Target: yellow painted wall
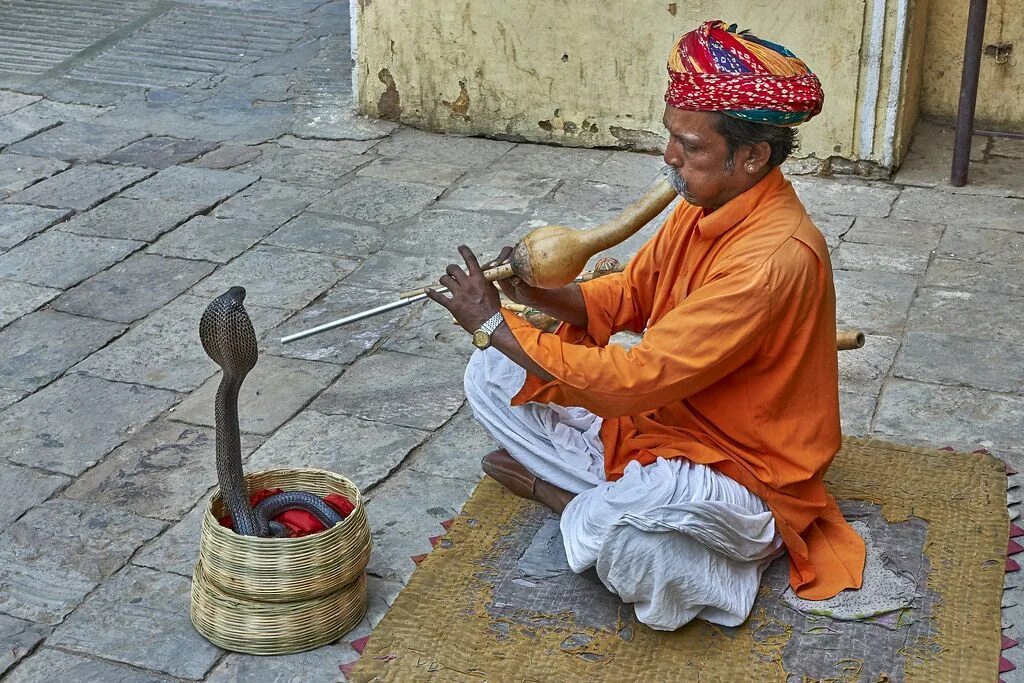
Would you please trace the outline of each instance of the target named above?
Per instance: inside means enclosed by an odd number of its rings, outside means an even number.
[[[993,57],[982,57],[976,116],[979,126],[993,126],[1007,130],[1024,131],[1024,0],[989,0],[984,43],[1011,42],[1015,45],[1007,63],[998,65]],[[921,95],[921,115],[949,119],[955,118],[959,93],[968,7],[968,0],[930,0],[923,64]]]
[[[907,52],[895,54],[897,44],[921,52],[920,44],[898,36],[896,17],[900,6],[909,23],[915,7],[928,0],[804,0],[798,3],[775,0],[692,0],[686,3],[644,0],[358,0],[356,7],[356,86],[360,111],[435,131],[498,136],[573,146],[600,146],[660,150],[663,144],[662,118],[666,55],[678,35],[716,16],[788,46],[819,75],[826,93],[824,113],[800,128],[800,157],[840,157],[892,164],[893,150],[904,148],[909,118],[904,103],[910,88],[916,96],[914,65],[904,63]],[[876,1],[884,19],[883,44],[874,78],[864,72],[863,54]],[[887,95],[892,74],[903,78],[896,106]],[[862,104],[869,89],[874,108]],[[870,136],[858,125],[862,120],[870,129]]]

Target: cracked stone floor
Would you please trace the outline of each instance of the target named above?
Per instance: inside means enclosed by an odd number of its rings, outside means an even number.
[[[460,374],[472,347],[439,308],[416,306],[285,347],[277,337],[376,304],[439,276],[462,241],[487,256],[539,224],[554,222],[586,227],[615,214],[658,174],[659,158],[617,151],[568,149],[430,134],[352,115],[347,3],[318,0],[15,0],[0,5],[0,491],[0,671],[8,681],[338,680],[339,666],[357,657],[347,642],[371,631],[414,568],[410,556],[428,551],[441,521],[455,515],[481,475],[477,459],[492,446],[465,407]],[[894,183],[793,176],[793,182],[832,246],[840,323],[869,333],[865,349],[842,354],[842,407],[845,432],[913,443],[987,449],[1024,467],[1024,289],[1020,260],[1024,244],[1024,142],[978,139],[971,187],[956,191],[944,185],[950,133],[927,124]],[[211,405],[218,375],[198,343],[197,321],[207,301],[231,285],[243,285],[261,344],[261,360],[243,390],[241,410],[247,468],[311,464],[347,474],[366,492],[375,548],[370,568],[371,607],[364,623],[341,642],[301,656],[258,659],[219,651],[193,631],[187,615],[189,578],[197,553],[200,514],[215,482]],[[1024,608],[1012,573],[1004,613],[1008,636],[1024,635]],[[612,251],[626,259],[653,227]]]

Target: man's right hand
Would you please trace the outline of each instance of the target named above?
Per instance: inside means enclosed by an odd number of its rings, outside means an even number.
[[[546,290],[528,285],[518,277],[510,277],[495,282],[507,298],[517,303],[529,306],[535,306],[543,300]],[[513,249],[510,245],[502,248],[497,258],[483,265],[481,269],[486,270],[505,264],[510,260]]]

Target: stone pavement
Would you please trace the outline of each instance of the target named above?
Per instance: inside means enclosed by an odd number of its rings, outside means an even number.
[[[352,116],[347,4],[320,0],[15,0],[0,5],[0,486],[0,667],[10,681],[79,680],[338,680],[340,665],[357,657],[347,641],[370,632],[415,567],[409,556],[429,551],[429,540],[459,509],[481,475],[477,461],[492,445],[468,412],[460,384],[470,343],[438,307],[413,307],[285,347],[279,336],[382,302],[439,276],[462,241],[488,256],[537,225],[555,221],[585,228],[615,214],[658,174],[659,159],[624,152],[567,149],[434,135]],[[793,181],[832,246],[841,325],[868,332],[866,349],[842,354],[842,408],[846,432],[965,449],[986,448],[1024,467],[1024,293],[1019,259],[1024,242],[1024,194],[1009,181],[1024,169],[1024,147],[1004,141],[981,140],[974,186],[955,192],[942,186],[944,137],[923,134],[895,183],[801,177]],[[375,548],[370,568],[371,611],[358,630],[336,645],[293,657],[257,659],[218,651],[194,632],[187,617],[189,578],[196,557],[200,515],[215,483],[211,400],[219,376],[198,343],[197,320],[208,301],[231,285],[242,285],[261,343],[262,358],[244,388],[241,410],[247,468],[311,464],[347,474],[366,492]],[[1007,592],[1007,634],[1024,634],[1024,607],[1015,588]],[[612,251],[626,259],[655,226]]]

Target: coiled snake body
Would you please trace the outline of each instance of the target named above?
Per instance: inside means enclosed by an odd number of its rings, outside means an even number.
[[[234,523],[236,533],[249,536],[288,536],[285,526],[269,520],[288,509],[301,509],[313,514],[328,530],[344,518],[317,496],[308,492],[285,492],[268,497],[252,508],[244,485],[238,417],[238,394],[243,381],[258,359],[257,343],[253,325],[243,305],[245,290],[241,287],[233,287],[209,303],[200,321],[200,337],[205,351],[223,370],[215,401],[216,457],[218,480],[222,497]]]

